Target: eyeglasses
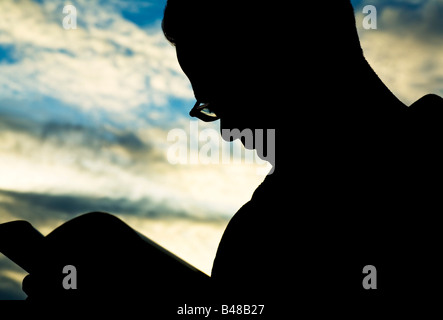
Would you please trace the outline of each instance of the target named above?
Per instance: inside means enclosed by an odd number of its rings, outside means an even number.
[[[217,120],[221,118],[215,113],[214,109],[211,105],[211,103],[203,103],[199,101],[197,101],[193,108],[191,110],[189,114],[192,117],[196,117],[201,120],[205,122],[212,122]]]

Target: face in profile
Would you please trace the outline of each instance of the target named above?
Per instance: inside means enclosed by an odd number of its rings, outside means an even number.
[[[197,103],[191,114],[204,121],[211,121],[220,120],[221,130],[232,130],[237,129],[242,132],[245,128],[254,130],[256,127],[257,114],[253,112],[252,107],[254,97],[250,91],[252,84],[252,80],[250,78],[254,75],[245,73],[246,65],[249,62],[244,61],[241,65],[238,61],[241,57],[233,52],[229,54],[225,54],[225,50],[205,47],[204,41],[201,43],[189,41],[175,43],[178,62],[191,83]]]

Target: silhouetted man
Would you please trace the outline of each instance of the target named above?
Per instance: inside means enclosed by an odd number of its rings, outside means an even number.
[[[383,84],[365,60],[358,39],[352,6],[349,1],[280,3],[264,6],[254,1],[238,1],[168,0],[162,27],[166,37],[176,48],[178,61],[191,82],[197,102],[190,114],[206,122],[220,119],[221,129],[275,129],[275,154],[269,157],[269,151],[255,143],[245,147],[258,149],[258,154],[273,159],[274,170],[258,188],[250,201],[241,208],[230,221],[219,246],[210,279],[156,247],[113,216],[98,213],[88,214],[69,221],[45,238],[43,265],[31,272],[23,286],[31,299],[44,297],[70,298],[69,293],[58,288],[61,276],[55,274],[66,264],[77,265],[79,289],[74,293],[81,297],[139,298],[158,303],[170,299],[185,302],[190,299],[212,303],[244,303],[269,305],[275,310],[288,308],[295,313],[304,309],[329,314],[353,309],[359,312],[412,299],[417,305],[421,297],[436,297],[433,291],[439,284],[441,239],[438,219],[441,171],[440,138],[442,99],[433,95],[426,96],[410,107],[405,107]],[[112,285],[103,280],[109,277],[115,280]]]

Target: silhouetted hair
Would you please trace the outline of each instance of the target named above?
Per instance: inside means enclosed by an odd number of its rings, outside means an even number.
[[[322,47],[326,50],[331,50],[331,54],[337,53],[343,43],[347,47],[361,51],[355,24],[355,20],[352,6],[349,0],[322,2],[305,1],[289,2],[265,3],[254,1],[186,0],[168,0],[165,8],[162,29],[167,39],[173,44],[182,41],[199,41],[205,44],[214,43],[222,43],[227,40],[231,43],[246,43],[251,46],[257,46],[273,44],[288,50],[294,50],[294,46],[306,44],[316,47]],[[327,47],[331,44],[335,47]]]

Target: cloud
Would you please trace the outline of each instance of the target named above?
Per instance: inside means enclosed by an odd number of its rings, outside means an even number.
[[[95,211],[106,212],[111,212],[118,215],[131,215],[144,218],[157,219],[188,219],[192,221],[203,221],[207,222],[216,221],[226,221],[226,217],[213,215],[199,216],[190,213],[186,211],[177,209],[165,202],[157,202],[152,198],[145,198],[134,200],[123,198],[116,198],[73,195],[57,195],[44,193],[26,192],[19,192],[4,190],[0,190],[0,210],[7,213],[13,213],[15,219],[33,221],[37,221],[41,224],[48,220],[67,220],[79,214]]]
[[[2,160],[0,189],[24,192],[48,192],[52,194],[89,194],[94,196],[138,199],[150,197],[172,202],[198,214],[203,211],[233,213],[246,201],[263,178],[255,176],[256,167],[240,166],[173,166],[164,159],[169,145],[166,140],[168,129],[174,126],[188,131],[189,123],[183,119],[188,110],[182,108],[192,95],[189,83],[177,64],[174,50],[163,37],[159,24],[143,28],[124,18],[117,2],[95,1],[76,1],[78,16],[78,30],[64,30],[62,26],[63,1],[43,1],[39,3],[23,0],[18,2],[0,1],[0,10],[7,13],[7,19],[0,21],[0,44],[11,47],[9,55],[14,55],[14,62],[0,63],[0,111],[3,129],[0,133],[3,143],[0,153]],[[245,169],[243,180],[239,178],[241,168]],[[172,102],[171,106],[165,107],[167,101]],[[224,196],[214,196],[218,191]]]
[[[130,131],[121,130],[105,125],[94,127],[48,122],[39,123],[25,118],[10,116],[0,117],[0,137],[2,144],[0,155],[2,162],[0,169],[0,189],[21,192],[46,193],[57,195],[91,196],[97,198],[129,199],[134,202],[149,199],[171,203],[171,208],[188,211],[195,216],[230,216],[244,203],[249,199],[254,189],[265,177],[257,175],[257,165],[240,164],[226,165],[172,165],[166,159],[166,154],[170,145],[167,141],[167,130],[159,128],[149,128]],[[91,207],[85,211],[96,210]]]
[[[62,25],[62,10],[64,1],[44,1],[42,7],[31,1],[1,1],[0,11],[6,14],[0,26],[0,45],[9,48],[15,58],[14,63],[0,65],[0,92],[3,97],[13,98],[37,95],[49,96],[62,102],[86,110],[97,109],[115,112],[141,108],[164,107],[171,97],[191,99],[193,95],[188,82],[177,63],[174,50],[163,37],[159,25],[144,29],[123,18],[120,11],[113,7],[97,1],[77,1],[78,25],[77,30],[65,30]]]
[[[389,2],[383,1],[377,1],[381,4],[377,4],[377,8],[379,12],[379,25],[380,29],[402,35],[414,36],[417,40],[426,41],[436,37],[440,38],[443,31],[443,22],[441,18],[443,14],[443,2],[439,0],[429,0],[427,1],[393,1]]]
[[[362,46],[365,56],[370,64],[385,84],[405,103],[409,105],[424,95],[430,93],[443,95],[443,58],[441,54],[443,47],[443,25],[441,17],[443,16],[443,2],[435,0],[415,1],[413,6],[400,5],[400,2],[376,2],[378,13],[378,28],[374,30],[366,30],[362,28],[362,23],[363,14],[357,10],[357,25]]]
[[[169,201],[194,212],[233,212],[250,197],[252,191],[263,178],[255,175],[256,167],[242,166],[246,171],[242,184],[237,177],[241,166],[204,166],[174,166],[164,160],[168,145],[166,138],[170,126],[189,126],[183,118],[188,110],[181,108],[192,95],[189,83],[177,63],[174,50],[164,38],[158,23],[143,28],[122,16],[121,3],[101,1],[75,1],[78,17],[77,30],[64,30],[62,26],[64,1],[44,1],[40,3],[23,0],[18,2],[0,1],[0,10],[7,13],[7,18],[0,23],[0,45],[10,46],[14,62],[0,64],[0,112],[6,128],[0,133],[4,143],[0,153],[2,160],[0,189],[24,192],[48,192],[52,194],[68,194],[137,199],[151,197]],[[212,185],[212,193],[229,190],[218,197],[212,195],[207,185]],[[232,179],[226,178],[228,174],[235,175]],[[166,109],[166,102],[172,102]]]

